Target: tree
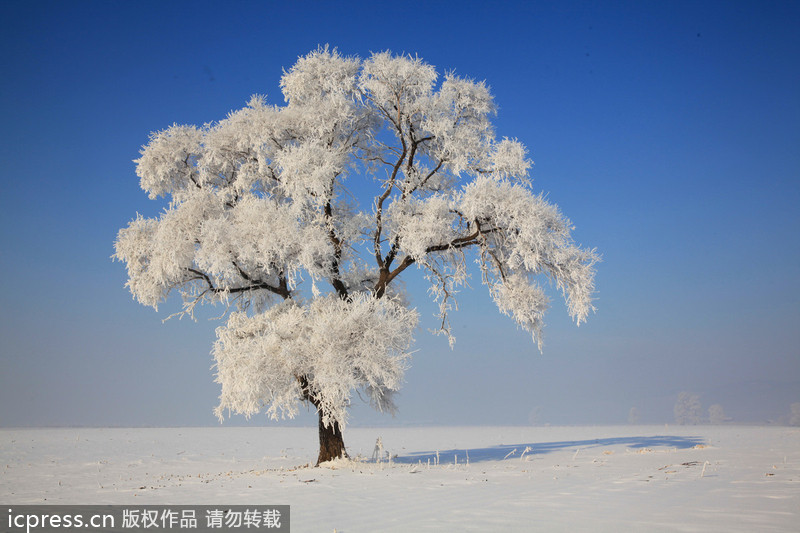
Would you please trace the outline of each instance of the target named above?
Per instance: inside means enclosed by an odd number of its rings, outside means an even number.
[[[723,424],[729,418],[725,415],[723,407],[719,404],[714,404],[709,407],[708,412],[709,423],[715,425]]]
[[[790,404],[790,408],[789,421],[789,425],[794,426],[800,426],[800,402]]]
[[[302,401],[314,405],[319,417],[320,449],[318,463],[347,455],[342,437],[352,392],[362,393],[380,410],[393,410],[392,393],[400,388],[418,318],[396,286],[399,276],[412,266],[424,271],[439,309],[439,330],[453,342],[448,320],[456,292],[464,286],[473,260],[499,311],[512,317],[541,344],[542,319],[550,301],[540,281],[548,280],[563,293],[569,313],[579,325],[591,312],[596,251],[577,246],[571,236],[572,225],[555,206],[531,191],[527,150],[518,140],[496,138],[491,121],[496,109],[487,85],[447,73],[440,82],[436,70],[418,58],[378,52],[365,60],[343,56],[325,46],[301,58],[280,80],[286,105],[268,105],[264,96],[254,96],[245,108],[230,113],[224,120],[202,126],[175,125],[152,134],[135,164],[141,185],[151,198],[166,197],[169,204],[157,218],[138,217],[118,233],[114,258],[127,263],[129,289],[140,303],[156,308],[174,291],[183,297],[182,315],[191,315],[200,304],[224,304],[228,323],[218,329],[213,351],[221,393],[217,416],[232,412],[249,416],[264,410],[272,418],[295,416]]]
[[[676,423],[683,425],[693,425],[700,424],[702,420],[702,410],[699,395],[685,391],[681,391],[678,395],[676,403],[674,407],[674,414]]]

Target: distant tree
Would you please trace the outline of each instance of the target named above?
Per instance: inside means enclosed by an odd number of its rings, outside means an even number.
[[[678,395],[676,403],[674,407],[674,414],[676,423],[683,425],[693,425],[700,424],[702,420],[702,408],[698,395],[686,391],[682,391]]]
[[[789,425],[794,426],[800,426],[800,402],[796,403],[792,403],[790,407],[789,421]]]
[[[232,412],[249,416],[264,410],[271,418],[294,417],[302,401],[312,404],[318,413],[320,444],[318,463],[347,455],[342,436],[353,391],[361,393],[379,410],[393,410],[392,394],[401,387],[418,318],[416,310],[409,308],[395,281],[412,265],[424,272],[439,308],[439,331],[453,341],[448,320],[456,292],[467,283],[469,263],[474,262],[496,305],[541,343],[541,327],[550,300],[538,280],[546,279],[563,293],[569,313],[579,325],[591,312],[596,251],[578,247],[570,236],[572,226],[555,205],[531,191],[527,150],[518,140],[496,138],[491,121],[496,109],[487,85],[447,73],[441,82],[435,69],[418,58],[378,52],[364,61],[325,48],[302,57],[280,80],[286,105],[268,105],[264,96],[254,96],[246,107],[203,127],[176,125],[152,134],[136,163],[141,185],[151,198],[166,197],[169,205],[157,218],[138,217],[117,234],[115,258],[127,264],[129,289],[139,302],[155,308],[175,291],[184,299],[181,314],[192,315],[199,304],[222,304],[229,311],[226,325],[218,328],[213,352],[221,393],[217,416]]]
[[[640,415],[639,411],[636,407],[632,407],[629,412],[628,415],[628,423],[631,424],[636,424],[638,423],[640,419]]]
[[[716,425],[724,423],[728,419],[725,414],[723,407],[719,404],[715,404],[710,406],[708,410],[708,418],[710,423]]]

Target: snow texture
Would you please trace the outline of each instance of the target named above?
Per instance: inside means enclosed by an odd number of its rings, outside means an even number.
[[[353,461],[338,460],[318,469],[306,465],[318,449],[314,432],[307,428],[41,429],[0,429],[0,492],[4,504],[122,504],[134,507],[150,504],[290,504],[293,531],[358,533],[368,531],[492,531],[527,532],[710,531],[743,532],[762,531],[795,532],[800,521],[800,428],[722,426],[350,428],[348,442]],[[372,460],[379,437],[385,454]]]

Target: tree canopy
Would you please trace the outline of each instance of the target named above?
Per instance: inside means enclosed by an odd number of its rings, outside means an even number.
[[[324,47],[300,58],[280,79],[284,105],[269,105],[265,96],[254,95],[246,107],[205,126],[177,125],[153,133],[135,163],[142,187],[152,199],[165,196],[169,204],[157,218],[138,217],[117,234],[115,258],[127,264],[129,289],[140,303],[156,308],[175,291],[183,297],[182,313],[189,314],[200,304],[222,304],[230,311],[213,350],[222,391],[217,414],[227,411],[251,415],[264,410],[272,417],[293,416],[302,400],[317,406],[323,425],[345,424],[351,393],[362,390],[378,409],[392,409],[391,394],[400,387],[418,317],[394,282],[411,265],[423,270],[439,309],[440,331],[452,340],[448,319],[456,293],[465,285],[473,265],[498,308],[540,342],[543,317],[550,304],[545,285],[551,284],[563,294],[568,312],[579,325],[593,309],[595,250],[579,247],[571,237],[572,224],[556,206],[532,191],[527,150],[517,139],[497,138],[491,121],[496,110],[487,84],[447,73],[441,78],[434,67],[415,57],[381,52],[363,60]]]

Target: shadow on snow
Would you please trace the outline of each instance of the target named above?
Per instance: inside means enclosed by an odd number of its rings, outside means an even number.
[[[470,449],[466,448],[433,451],[415,452],[395,457],[391,460],[396,463],[414,464],[420,462],[426,463],[429,459],[432,463],[438,459],[440,464],[455,462],[457,456],[459,463],[466,461],[468,453],[469,462],[494,461],[519,457],[523,454],[528,455],[540,455],[562,450],[585,450],[594,448],[623,445],[634,449],[664,447],[669,448],[687,449],[705,443],[701,437],[687,436],[634,436],[632,437],[623,437],[553,442],[513,444],[507,445],[503,444],[491,447]]]

